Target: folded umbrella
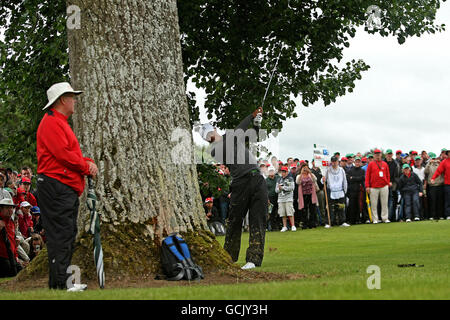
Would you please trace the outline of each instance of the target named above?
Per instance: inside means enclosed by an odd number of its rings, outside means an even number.
[[[88,177],[88,186],[87,205],[90,211],[90,232],[93,236],[94,256],[94,260],[96,267],[99,284],[100,288],[104,288],[105,279],[103,261],[103,254],[101,242],[100,231],[100,216],[96,210],[96,204],[97,200],[93,184],[92,177]]]

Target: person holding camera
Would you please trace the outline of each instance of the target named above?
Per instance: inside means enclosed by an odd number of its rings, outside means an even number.
[[[44,247],[45,246],[44,242],[42,238],[39,234],[35,233],[33,233],[31,237],[30,246],[30,250],[28,255],[31,262],[34,259]]]
[[[295,212],[293,204],[294,200],[294,195],[295,183],[293,178],[289,174],[287,165],[286,166],[281,167],[281,176],[278,180],[276,184],[275,191],[278,195],[278,213],[282,219],[283,226],[280,232],[284,232],[288,230],[287,225],[287,220],[288,218],[291,226],[291,231],[296,231],[295,223],[294,218],[294,212]]]

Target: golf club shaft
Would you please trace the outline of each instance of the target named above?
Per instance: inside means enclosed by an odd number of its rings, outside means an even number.
[[[280,47],[280,51],[276,61],[276,63],[269,80],[261,106],[263,107],[268,93],[268,91],[270,87],[271,82],[276,71],[276,70],[279,60],[282,51]]]

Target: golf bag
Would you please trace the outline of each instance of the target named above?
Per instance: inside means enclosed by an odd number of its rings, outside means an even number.
[[[164,239],[162,243],[161,253],[162,267],[167,280],[172,281],[177,281],[182,279],[187,280],[198,280],[204,278],[202,268],[194,263],[191,257],[189,249],[185,240],[175,233],[173,233]]]

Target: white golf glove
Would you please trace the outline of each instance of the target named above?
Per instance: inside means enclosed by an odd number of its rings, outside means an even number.
[[[254,126],[259,127],[261,127],[262,119],[262,114],[260,113],[258,113],[254,119],[253,122]]]

